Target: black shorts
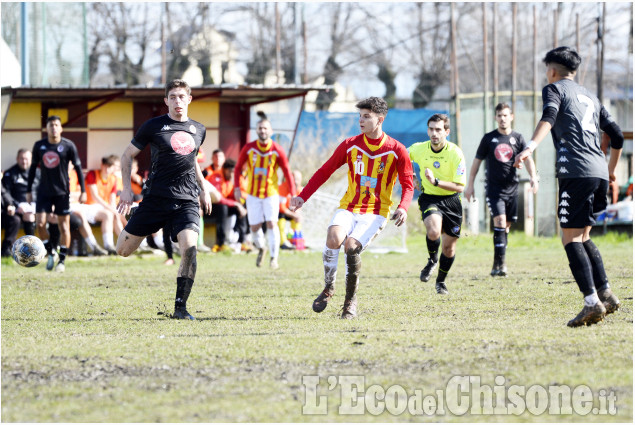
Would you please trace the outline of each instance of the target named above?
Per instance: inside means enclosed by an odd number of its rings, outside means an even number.
[[[187,200],[170,198],[166,198],[155,196],[146,196],[132,215],[124,229],[129,234],[137,236],[147,236],[154,233],[163,228],[167,227],[171,229],[171,237],[172,241],[176,242],[178,233],[185,229],[191,229],[198,233],[200,224],[199,204],[198,200]]]
[[[608,181],[598,178],[572,178],[570,179],[558,179],[559,185],[559,192],[557,214],[562,228],[581,228],[594,225],[599,214],[606,209],[607,205]]]
[[[44,194],[38,194],[36,201],[36,213],[49,213],[53,212],[57,215],[66,215],[70,214],[70,197],[68,194],[64,195],[60,195],[48,196]]]
[[[490,195],[486,195],[486,200],[491,216],[494,217],[502,215],[506,215],[506,222],[513,223],[517,222],[518,216],[518,208],[517,195],[509,197],[505,197]]]
[[[447,196],[441,196],[421,194],[418,200],[419,207],[422,213],[422,219],[425,220],[429,215],[434,214],[442,215],[442,231],[450,236],[458,238],[460,235],[463,212],[459,193]]]

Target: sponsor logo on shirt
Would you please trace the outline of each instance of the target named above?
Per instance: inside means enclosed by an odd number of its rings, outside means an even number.
[[[258,178],[265,178],[267,174],[267,172],[266,168],[262,167],[255,167],[254,170],[254,176]]]
[[[361,176],[360,180],[360,184],[364,189],[363,193],[367,195],[371,195],[370,189],[372,189],[376,188],[377,180],[377,178],[375,178],[367,176]]]
[[[60,165],[60,158],[58,154],[54,151],[48,151],[42,155],[42,162],[45,167],[50,169],[55,168]]]
[[[511,146],[506,144],[498,144],[494,150],[494,154],[497,160],[504,163],[509,162],[513,157],[514,152]]]
[[[195,148],[195,142],[190,134],[182,131],[178,131],[172,135],[170,142],[172,147],[175,152],[181,155],[186,155],[191,153]]]

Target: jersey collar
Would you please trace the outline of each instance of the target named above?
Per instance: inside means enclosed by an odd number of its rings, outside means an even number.
[[[264,152],[270,150],[273,143],[273,141],[270,137],[265,143],[264,145],[262,144],[261,143],[259,139],[256,140],[257,146],[260,150]]]
[[[365,134],[363,134],[363,139],[366,145],[372,152],[376,151],[382,147],[385,142],[387,138],[387,137],[386,133],[383,133],[383,136],[380,141],[377,145],[371,144],[368,140]]]

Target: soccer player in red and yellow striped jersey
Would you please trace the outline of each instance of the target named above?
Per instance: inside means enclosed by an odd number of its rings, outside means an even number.
[[[313,310],[318,313],[324,310],[333,295],[340,247],[344,244],[345,248],[347,268],[346,279],[346,293],[342,317],[347,320],[356,316],[357,304],[356,293],[361,265],[360,254],[386,225],[392,203],[391,197],[397,176],[402,186],[402,194],[400,204],[391,218],[398,227],[407,219],[407,210],[413,197],[413,170],[406,147],[382,131],[382,125],[388,110],[386,102],[382,98],[372,97],[356,103],[360,113],[359,123],[362,134],[344,140],[326,162],[312,177],[299,195],[291,200],[290,209],[295,210],[300,208],[321,185],[341,166],[346,164],[348,168],[348,189],[343,197],[327,231],[327,239],[323,254],[325,273],[325,288],[313,303]]]
[[[248,194],[246,198],[247,213],[252,236],[253,243],[258,250],[258,255],[256,265],[260,267],[265,248],[264,235],[262,231],[262,223],[266,221],[267,231],[267,238],[271,257],[269,266],[273,269],[278,268],[278,259],[280,240],[277,224],[279,212],[279,198],[277,169],[281,168],[285,177],[290,183],[292,196],[296,194],[295,187],[286,155],[281,147],[270,138],[273,133],[271,123],[263,117],[257,124],[257,130],[258,139],[247,144],[241,149],[234,173],[234,196],[236,200],[241,199],[240,182],[243,165],[246,165],[248,184]]]

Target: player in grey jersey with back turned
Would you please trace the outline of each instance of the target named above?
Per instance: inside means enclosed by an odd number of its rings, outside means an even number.
[[[517,155],[514,166],[522,169],[522,162],[529,157],[550,130],[556,150],[556,175],[559,185],[559,195],[557,212],[562,230],[562,242],[567,255],[572,273],[584,297],[584,307],[576,317],[568,322],[568,326],[573,327],[597,323],[620,307],[619,299],[611,292],[600,252],[590,238],[591,227],[595,222],[595,215],[607,207],[608,180],[615,180],[615,169],[621,153],[624,139],[621,130],[597,98],[584,88],[572,80],[582,60],[576,51],[568,47],[559,47],[548,52],[543,60],[546,65],[546,74],[549,84],[543,88],[543,114],[526,149]],[[611,151],[608,166],[601,148],[600,128],[611,138]]]

